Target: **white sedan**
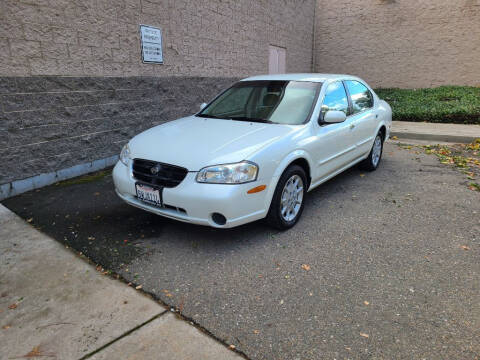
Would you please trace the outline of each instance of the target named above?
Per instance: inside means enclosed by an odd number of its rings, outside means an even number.
[[[203,104],[199,113],[160,125],[145,131],[131,139],[122,151],[113,172],[116,193],[127,203],[150,212],[177,220],[220,228],[229,228],[264,218],[274,227],[284,229],[292,227],[302,214],[306,193],[341,172],[358,163],[365,170],[375,170],[381,159],[384,141],[389,137],[392,113],[390,106],[384,101],[361,79],[353,76],[324,74],[284,74],[252,77],[239,81],[208,104]]]

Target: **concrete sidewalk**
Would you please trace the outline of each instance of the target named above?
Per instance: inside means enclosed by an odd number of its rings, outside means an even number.
[[[0,359],[39,358],[70,359],[166,359],[240,359],[243,358],[193,326],[177,317],[158,303],[133,288],[100,273],[96,269],[60,244],[32,227],[0,204]]]
[[[480,136],[480,125],[471,125],[451,124],[433,123],[415,122],[393,121],[391,133],[391,137],[396,136],[400,141],[405,139],[414,140],[423,140],[435,142],[471,143]]]

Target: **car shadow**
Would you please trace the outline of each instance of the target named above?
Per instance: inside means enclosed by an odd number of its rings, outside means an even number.
[[[247,247],[253,244],[257,245],[263,241],[277,235],[281,232],[270,227],[262,220],[229,229],[219,229],[185,223],[155,215],[128,205],[121,201],[115,193],[111,176],[104,176],[93,181],[77,181],[56,184],[5,200],[3,204],[46,234],[85,255],[95,262],[113,268],[130,262],[137,257],[165,246],[175,246],[181,249],[190,250],[194,247],[208,253],[228,251],[235,247]],[[335,201],[335,193],[348,191],[351,186],[352,179],[360,174],[358,167],[352,167],[311,191],[306,198],[305,208],[302,217],[297,225],[285,233],[301,231],[303,223],[308,223],[310,214],[314,208],[324,207],[323,211],[329,211],[323,199]]]

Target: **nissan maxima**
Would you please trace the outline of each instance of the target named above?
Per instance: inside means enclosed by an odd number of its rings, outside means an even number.
[[[356,164],[366,171],[374,171],[380,164],[384,141],[389,137],[392,114],[390,106],[378,97],[365,81],[355,76],[324,74],[283,74],[251,77],[241,80],[221,93],[208,104],[203,104],[197,114],[165,123],[145,131],[131,139],[123,148],[113,172],[115,188],[119,197],[129,204],[152,213],[181,221],[220,228],[229,228],[264,218],[273,226],[283,230],[295,226],[302,213],[307,193],[329,179]]]

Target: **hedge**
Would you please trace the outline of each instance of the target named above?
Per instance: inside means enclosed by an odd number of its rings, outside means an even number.
[[[376,89],[375,91],[380,98],[388,102],[393,110],[393,120],[419,122],[453,123],[470,124],[480,124],[480,87],[442,86],[442,87],[423,89]]]

